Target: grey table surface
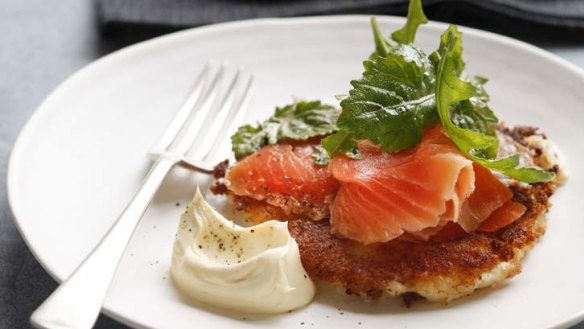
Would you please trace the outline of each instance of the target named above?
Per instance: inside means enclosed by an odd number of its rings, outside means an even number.
[[[48,94],[52,90],[76,70],[104,55],[127,45],[147,39],[159,33],[137,31],[126,35],[104,37],[99,32],[93,2],[76,0],[0,0],[0,329],[29,328],[28,318],[33,310],[58,286],[32,256],[16,228],[7,200],[6,183],[6,168],[10,152],[19,132],[36,108]],[[525,25],[514,36],[531,42],[558,55],[579,66],[584,68],[584,31],[569,34],[547,33],[544,28],[534,29]],[[123,328],[127,327],[101,315],[95,328]],[[584,322],[571,328],[584,329]]]

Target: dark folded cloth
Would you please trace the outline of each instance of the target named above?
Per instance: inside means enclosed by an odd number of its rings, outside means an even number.
[[[235,20],[265,17],[281,17],[338,14],[393,14],[404,15],[407,9],[407,0],[245,0],[98,0],[98,16],[104,32],[114,29],[142,27],[176,29]],[[584,0],[424,0],[424,7],[430,19],[449,21],[455,23],[481,27],[481,22],[496,22],[512,27],[514,22],[532,23],[550,28],[584,30]]]

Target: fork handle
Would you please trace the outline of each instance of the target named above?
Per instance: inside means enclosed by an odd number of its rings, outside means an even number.
[[[164,179],[177,160],[172,158],[160,157],[154,163],[137,193],[99,243],[75,270],[43,303],[31,316],[31,323],[38,328],[53,329],[90,329],[96,320],[107,292],[120,260],[135,229],[147,207]]]

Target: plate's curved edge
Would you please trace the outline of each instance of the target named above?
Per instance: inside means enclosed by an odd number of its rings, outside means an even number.
[[[584,319],[584,310],[583,310],[579,313],[578,313],[571,317],[556,325],[549,327],[549,329],[563,329],[580,324]]]
[[[254,19],[223,23],[201,27],[188,29],[164,35],[123,48],[100,58],[82,67],[62,82],[41,102],[20,132],[10,154],[7,169],[7,197],[10,208],[15,220],[16,227],[35,258],[41,265],[58,283],[66,278],[43,260],[38,254],[33,242],[29,240],[24,229],[21,225],[15,204],[13,191],[16,185],[14,172],[18,169],[16,164],[22,152],[22,145],[31,133],[31,129],[45,114],[44,110],[54,97],[81,77],[115,60],[121,60],[147,50],[151,47],[158,47],[167,42],[174,42],[182,38],[188,38],[201,34],[218,32],[243,27],[259,27],[273,25],[313,24],[328,23],[368,22],[370,15],[340,15],[336,16],[326,16]],[[545,58],[579,77],[584,82],[584,69],[539,47],[505,36],[468,27],[460,26],[461,31],[494,42],[503,43],[511,47],[519,48]],[[119,315],[114,310],[103,308],[104,313],[118,321],[134,327],[147,328],[136,322]],[[570,318],[550,328],[564,328],[578,323],[584,319],[584,309]],[[381,22],[389,20],[405,21],[405,17],[379,15],[377,19]],[[426,28],[446,28],[449,24],[438,22],[429,22]]]
[[[28,238],[18,218],[19,218],[14,205],[12,189],[13,189],[15,177],[12,173],[16,170],[15,159],[20,151],[19,145],[22,144],[24,130],[28,127],[30,122],[36,115],[36,109],[35,112],[27,122],[19,134],[10,153],[7,169],[6,187],[7,191],[7,197],[10,210],[14,218],[15,225],[20,235],[30,251],[46,272],[56,281],[60,283],[64,280],[56,274],[56,271],[46,264],[38,254],[36,248],[33,248],[33,244]],[[47,100],[45,99],[43,103]]]
[[[324,22],[328,23],[351,22],[368,22],[370,15],[340,15],[338,16],[323,16],[307,17],[254,19],[223,23],[201,27],[188,29],[164,35],[123,48],[102,57],[90,63],[78,70],[61,83],[41,102],[20,132],[13,146],[9,159],[7,169],[7,196],[9,205],[15,220],[17,229],[34,256],[41,265],[56,281],[60,282],[66,278],[39,257],[33,242],[28,239],[25,230],[20,224],[18,212],[14,204],[13,187],[15,183],[13,173],[17,167],[15,163],[20,155],[23,142],[30,133],[31,127],[43,116],[45,105],[69,85],[74,83],[78,78],[109,63],[114,60],[122,60],[127,57],[131,57],[136,53],[146,51],[151,47],[159,47],[161,43],[172,42],[182,38],[188,38],[198,34],[217,32],[242,27],[260,27],[264,25],[317,24]],[[497,42],[503,42],[511,46],[518,47],[530,52],[534,52],[577,74],[584,80],[584,69],[540,48],[522,41],[494,33],[466,27],[461,27],[461,31]],[[378,16],[379,21],[390,20],[405,21],[405,17],[389,16]],[[434,28],[446,28],[449,24],[433,21],[428,23],[427,27]]]
[[[115,60],[121,60],[147,50],[151,47],[159,47],[162,43],[173,42],[182,38],[188,38],[198,34],[211,33],[241,27],[251,27],[260,25],[283,24],[294,24],[298,22],[318,23],[323,20],[334,22],[339,21],[361,21],[365,15],[348,15],[342,16],[301,17],[291,18],[274,18],[254,19],[223,23],[200,27],[187,29],[160,36],[122,48],[95,60],[76,71],[68,77],[50,92],[36,108],[31,116],[21,130],[14,144],[10,154],[7,169],[7,178],[6,183],[8,203],[14,218],[17,229],[34,257],[54,280],[61,283],[66,277],[53,268],[39,256],[33,242],[28,239],[25,228],[21,226],[13,195],[14,173],[18,167],[15,163],[20,155],[23,141],[27,139],[33,126],[43,117],[46,105],[62,91],[81,77]],[[384,16],[384,19],[395,19],[405,21],[404,17]]]

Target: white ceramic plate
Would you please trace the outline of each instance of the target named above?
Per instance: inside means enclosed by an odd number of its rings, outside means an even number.
[[[258,20],[224,24],[180,32],[129,47],[97,61],[78,72],[56,89],[40,106],[19,137],[11,157],[8,179],[9,199],[21,233],[40,263],[58,280],[65,278],[87,254],[130,199],[149,165],[145,153],[161,133],[181,102],[196,74],[209,59],[223,59],[245,67],[256,75],[255,91],[250,104],[249,122],[268,117],[275,106],[290,102],[293,96],[335,102],[334,96],[348,92],[349,80],[360,77],[362,62],[374,48],[367,16],[338,16],[307,18]],[[538,125],[555,141],[567,158],[570,181],[553,196],[554,207],[549,214],[549,230],[525,260],[523,273],[494,289],[487,289],[447,306],[420,305],[407,310],[395,301],[376,305],[322,290],[310,306],[289,314],[266,317],[232,313],[201,305],[192,306],[181,299],[167,278],[172,244],[180,212],[193,195],[197,183],[205,183],[208,178],[177,168],[168,177],[143,218],[125,254],[104,305],[104,312],[134,327],[161,328],[301,327],[372,328],[552,328],[569,326],[584,318],[584,226],[581,188],[584,184],[582,151],[584,112],[584,75],[581,70],[550,54],[523,43],[485,32],[463,28],[467,72],[488,77],[492,108],[506,123]],[[416,43],[428,51],[435,49],[445,24],[430,23],[420,29]],[[381,26],[388,34],[403,24],[403,18],[380,17]]]

